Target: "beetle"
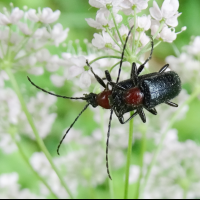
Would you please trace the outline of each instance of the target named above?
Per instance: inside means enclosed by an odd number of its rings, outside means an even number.
[[[94,107],[100,106],[105,109],[111,109],[108,127],[107,139],[106,146],[106,161],[107,173],[110,179],[112,180],[109,170],[108,159],[108,151],[110,131],[113,112],[115,113],[119,120],[120,124],[125,124],[137,115],[139,115],[144,124],[146,122],[146,118],[144,113],[143,108],[145,109],[154,115],[157,115],[156,106],[162,103],[168,104],[169,106],[178,107],[178,105],[170,101],[180,93],[181,89],[181,81],[177,73],[173,71],[165,71],[169,66],[169,64],[164,65],[158,72],[151,73],[143,75],[140,75],[144,68],[146,63],[151,59],[153,52],[153,39],[151,42],[151,46],[152,46],[150,55],[142,65],[137,69],[135,61],[132,63],[132,67],[129,79],[119,82],[119,79],[124,56],[124,54],[128,39],[131,33],[133,27],[131,27],[125,41],[121,57],[120,65],[116,82],[113,82],[110,74],[108,70],[105,71],[105,76],[108,84],[105,84],[104,80],[97,75],[95,73],[92,68],[86,60],[86,62],[92,73],[99,84],[105,88],[100,94],[91,93],[87,94],[83,97],[68,97],[60,95],[55,94],[45,90],[33,83],[29,77],[27,77],[31,84],[37,88],[48,94],[67,99],[84,100],[88,103],[84,108],[79,114],[66,132],[59,144],[57,150],[58,156],[60,147],[63,141],[70,130],[81,115],[88,107],[90,104]],[[136,111],[126,120],[124,120],[124,114],[131,111]],[[113,89],[108,89],[110,85]]]

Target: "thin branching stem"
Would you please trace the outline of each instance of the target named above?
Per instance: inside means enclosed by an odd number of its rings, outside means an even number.
[[[129,125],[129,134],[128,147],[127,158],[126,167],[125,182],[124,197],[124,199],[128,199],[129,183],[129,178],[130,168],[131,160],[132,148],[133,132],[133,120],[134,119],[130,120]],[[130,112],[130,116],[134,115],[133,114],[133,112]]]
[[[17,82],[10,68],[6,67],[6,69],[5,69],[9,77],[11,83],[17,95],[23,110],[30,125],[35,136],[37,143],[42,151],[45,155],[49,162],[51,166],[57,175],[60,180],[61,183],[71,198],[73,199],[73,198],[72,194],[70,190],[66,184],[63,178],[53,161],[51,156],[46,147],[37,130],[34,123],[30,113],[29,112],[27,108],[24,100],[21,93]]]

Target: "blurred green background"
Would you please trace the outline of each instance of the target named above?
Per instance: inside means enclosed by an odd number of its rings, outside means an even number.
[[[69,27],[70,29],[67,41],[71,40],[74,41],[78,39],[81,41],[86,38],[91,41],[94,33],[99,31],[87,25],[85,18],[95,18],[97,9],[93,8],[89,5],[88,0],[36,0],[32,1],[22,0],[14,0],[13,2],[15,7],[23,8],[26,4],[29,8],[49,7],[53,10],[61,10],[61,15],[59,21],[63,26],[64,28]],[[180,0],[180,6],[179,11],[183,14],[178,18],[179,24],[176,28],[176,32],[179,32],[183,26],[187,26],[187,30],[180,34],[173,44],[181,51],[181,47],[189,43],[191,36],[195,36],[200,35],[200,25],[199,27],[200,14],[199,10],[200,6],[200,0]],[[54,156],[56,156],[56,149],[61,137],[63,130],[68,127],[83,107],[84,103],[79,103],[58,99],[56,104],[58,116],[52,128],[51,134],[45,139],[45,143],[50,152]],[[198,100],[196,100],[190,105],[190,109],[185,119],[176,123],[174,127],[179,130],[179,139],[182,141],[190,139],[200,142],[200,131],[199,122],[200,104]],[[36,180],[34,176],[28,177],[33,181],[27,181],[27,175],[29,172],[18,153],[15,153],[11,155],[5,155],[0,152],[0,158],[1,162],[0,167],[0,174],[16,171],[20,174],[20,184],[25,187],[29,187],[35,190]],[[156,62],[151,63],[159,63],[158,68],[164,64],[166,56],[175,55],[172,44],[167,43],[163,43],[155,49],[153,58]],[[57,89],[50,81],[48,72],[37,78],[38,85],[45,86],[59,94],[71,95],[70,87],[74,87],[72,83]],[[91,133],[94,128],[100,126],[93,121],[92,116],[92,112],[88,110],[84,115],[86,117],[80,119],[76,124],[75,127],[81,127],[86,134]],[[26,78],[26,73],[18,73],[16,76],[20,84],[26,84],[26,87],[29,92],[30,96],[36,94],[35,88],[31,87]],[[36,144],[31,140],[27,138],[24,138],[24,144],[23,148],[27,150],[27,155],[32,155],[32,153],[39,150]],[[0,0],[0,10],[2,11],[3,7],[9,7],[9,0]],[[103,188],[99,187],[98,190],[101,195],[102,194]],[[153,5],[153,0],[149,0],[149,7]],[[162,5],[163,0],[157,0],[158,4]],[[139,148],[139,144],[135,146],[135,152]],[[85,122],[84,118],[89,120]]]

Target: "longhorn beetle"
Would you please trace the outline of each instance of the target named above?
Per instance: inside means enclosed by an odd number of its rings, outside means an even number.
[[[139,75],[143,70],[146,63],[151,59],[153,52],[153,39],[151,42],[151,52],[149,57],[137,70],[136,63],[132,63],[132,67],[129,79],[119,82],[119,79],[124,56],[124,52],[127,44],[128,39],[133,27],[132,27],[129,32],[126,38],[121,57],[120,65],[116,82],[113,82],[110,73],[106,69],[105,73],[107,84],[105,84],[103,79],[96,75],[92,68],[86,60],[86,62],[91,71],[99,84],[105,88],[104,91],[98,94],[91,93],[89,94],[85,94],[85,97],[68,97],[52,93],[45,90],[35,84],[28,78],[32,85],[46,93],[59,97],[67,99],[79,99],[84,100],[88,103],[84,108],[79,114],[66,132],[59,144],[57,150],[58,156],[60,147],[63,141],[70,130],[81,115],[88,107],[90,104],[94,107],[100,106],[106,109],[111,109],[108,127],[107,139],[106,146],[106,164],[108,176],[112,180],[109,170],[108,159],[108,150],[110,131],[111,124],[113,112],[114,111],[119,120],[120,124],[125,124],[137,115],[139,115],[144,124],[146,122],[146,118],[143,109],[144,108],[148,111],[154,115],[158,115],[155,106],[156,106],[162,103],[168,104],[169,106],[178,107],[178,105],[170,101],[180,93],[181,89],[181,82],[179,76],[175,72],[171,71],[165,72],[169,65],[169,64],[164,65],[158,72],[151,73],[139,76]],[[126,120],[125,121],[123,116],[126,112],[135,111],[131,117]],[[113,88],[109,90],[109,84]]]

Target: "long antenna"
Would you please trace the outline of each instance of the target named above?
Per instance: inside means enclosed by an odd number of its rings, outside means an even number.
[[[128,39],[134,26],[132,26],[126,38],[126,39],[123,49],[121,57],[120,65],[117,79],[116,84],[118,83],[121,71],[121,69],[123,61],[124,54]]]
[[[110,117],[109,121],[108,130],[107,136],[106,151],[106,161],[107,173],[110,179],[111,180],[112,180],[109,169],[108,154],[109,141],[110,133],[111,123],[112,119],[113,109],[111,109]]]
[[[38,86],[34,83],[33,83],[29,77],[27,75],[27,77],[31,84],[40,90],[42,90],[44,92],[54,96],[63,98],[68,99],[74,99],[79,100],[77,99],[86,100],[88,99],[84,97],[68,97],[60,95],[55,94],[45,90],[42,88]]]
[[[90,104],[89,102],[79,114],[74,121],[70,126],[68,130],[66,132],[59,144],[57,150],[58,155],[60,155],[59,152],[60,147],[65,138],[70,130],[81,115],[88,107]]]

